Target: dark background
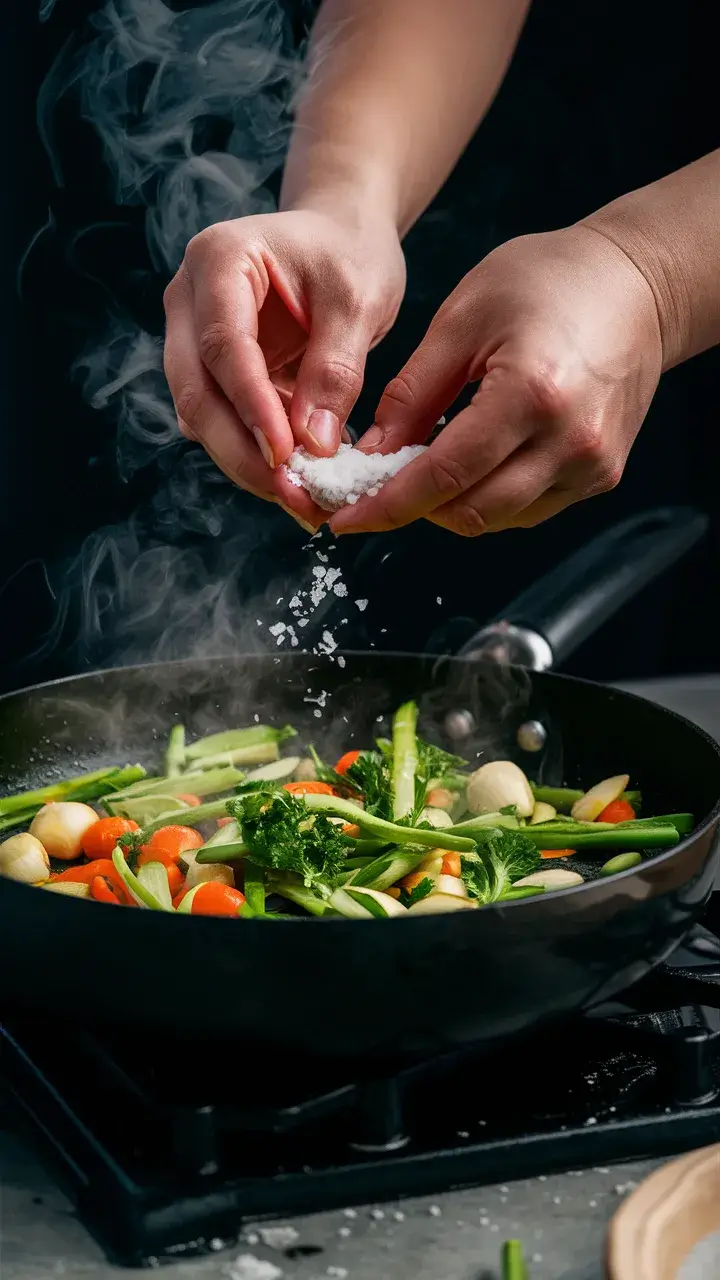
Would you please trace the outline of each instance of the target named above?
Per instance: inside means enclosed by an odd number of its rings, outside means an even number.
[[[181,456],[145,467],[125,483],[118,475],[113,415],[88,408],[68,371],[92,332],[102,333],[108,307],[128,311],[153,332],[162,333],[161,281],[151,269],[144,241],[142,211],[116,208],[95,136],[67,103],[57,121],[67,173],[65,189],[55,189],[36,131],[34,105],[38,88],[63,41],[81,30],[94,5],[87,0],[59,0],[50,20],[40,26],[30,5],[20,0],[0,17],[0,53],[8,175],[1,194],[4,422],[1,460],[0,679],[5,687],[117,660],[118,647],[112,617],[93,647],[77,643],[80,582],[67,567],[88,534],[140,512],[141,537],[157,542],[151,498]],[[422,335],[435,309],[464,273],[497,243],[518,234],[562,226],[631,188],[644,184],[720,145],[717,107],[711,103],[713,42],[708,1],[536,0],[516,57],[491,113],[439,197],[406,241],[410,287],[396,328],[370,359],[367,381],[353,421],[368,424],[380,392]],[[344,645],[421,650],[455,617],[484,621],[584,538],[629,513],[663,502],[694,502],[714,513],[719,458],[717,392],[720,363],[717,349],[664,377],[620,487],[612,495],[580,505],[540,528],[467,542],[422,524],[396,534],[343,541],[338,550],[352,596],[371,599],[367,613],[354,617],[342,637]],[[573,658],[567,669],[606,679],[718,668],[717,642],[705,609],[718,569],[717,519],[706,547],[626,610]],[[221,540],[246,527],[250,510],[256,551],[237,584],[237,599],[250,601],[282,559],[293,574],[308,564],[302,535],[282,515],[212,479],[205,500],[223,510]],[[177,547],[192,543],[209,575],[229,572],[216,539],[197,533],[173,535]],[[17,263],[50,212],[54,223],[28,258],[18,297]],[[313,6],[287,2],[296,35],[301,38]],[[158,640],[152,629],[138,632],[136,657],[151,656]],[[65,626],[46,642],[61,600],[67,611]],[[77,232],[90,223],[106,224],[78,243]]]

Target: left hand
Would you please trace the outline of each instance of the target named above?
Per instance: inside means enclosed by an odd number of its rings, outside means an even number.
[[[424,518],[464,536],[536,525],[578,500],[611,490],[619,482],[630,450],[656,390],[663,363],[662,338],[655,295],[643,272],[615,241],[592,227],[591,220],[560,231],[521,237],[500,246],[464,278],[437,313],[419,347],[382,396],[373,426],[358,447],[384,453],[427,440],[437,421],[467,383],[481,382],[469,407],[461,411],[423,454],[384,486],[381,492],[337,513],[330,522],[334,533],[388,530]]]

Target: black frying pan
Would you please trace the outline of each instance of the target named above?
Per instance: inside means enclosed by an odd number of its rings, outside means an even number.
[[[643,790],[646,813],[692,810],[699,821],[694,834],[672,850],[615,879],[598,879],[558,894],[462,913],[397,921],[234,921],[121,910],[69,900],[0,879],[0,966],[4,1001],[88,1022],[110,1011],[115,1027],[126,1024],[209,1037],[241,1037],[245,1046],[368,1058],[443,1051],[471,1041],[488,1042],[608,998],[661,962],[684,936],[710,896],[718,861],[720,748],[686,720],[632,695],[566,677],[503,665],[487,655],[548,664],[699,539],[706,521],[690,511],[663,511],[628,522],[596,541],[520,600],[505,619],[480,633],[463,658],[441,661],[404,655],[348,654],[344,669],[328,659],[298,655],[185,662],[112,670],[25,690],[0,698],[0,772],[8,791],[103,763],[154,762],[176,716],[196,733],[261,719],[292,723],[329,753],[369,742],[402,699],[417,697],[426,729],[452,732],[470,759],[480,750],[513,755],[535,779],[578,786],[626,770]],[[547,739],[540,750],[525,753],[518,745],[518,730],[529,723],[541,725]],[[308,690],[330,692],[322,722],[306,700]],[[520,740],[537,748],[544,734],[524,728]]]

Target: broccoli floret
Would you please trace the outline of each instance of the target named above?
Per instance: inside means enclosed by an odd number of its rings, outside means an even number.
[[[256,791],[238,797],[227,802],[228,813],[240,823],[244,842],[250,851],[253,861],[266,868],[294,872],[300,876],[306,886],[331,886],[343,869],[346,855],[351,842],[325,814],[309,812],[303,798],[284,791],[271,793]]]
[[[461,874],[469,893],[484,903],[497,901],[518,880],[536,871],[541,864],[540,852],[521,830],[503,830],[490,828],[481,838],[477,854],[470,856],[463,856],[461,860]]]

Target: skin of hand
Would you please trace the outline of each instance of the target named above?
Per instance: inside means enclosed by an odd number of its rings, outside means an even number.
[[[386,452],[426,440],[436,422],[466,384],[480,382],[470,406],[458,414],[424,454],[384,486],[378,496],[337,513],[329,523],[336,534],[396,528],[422,517],[466,536],[513,527],[532,527],[579,499],[607,491],[617,484],[662,372],[720,342],[720,154],[720,149],[659,180],[618,199],[574,226],[557,232],[521,237],[498,248],[466,276],[435,317],[422,343],[384,394],[371,429],[358,447]]]
[[[313,532],[327,517],[302,489],[290,483],[282,466],[298,443],[317,456],[333,456],[362,384],[366,354],[393,325],[405,289],[405,264],[395,223],[389,218],[345,214],[326,206],[233,220],[210,227],[190,241],[182,265],[165,292],[166,330],[164,366],[182,434],[200,443],[228,477],[239,486],[282,506],[306,529]]]
[[[361,449],[385,452],[423,442],[466,384],[480,383],[469,407],[459,412],[424,453],[384,486],[379,495],[338,512],[330,522],[335,533],[393,529],[422,517],[464,536],[536,524],[582,498],[611,490],[620,480],[626,459],[653,397],[663,365],[661,327],[654,293],[643,273],[618,245],[590,226],[581,224],[561,231],[520,237],[499,247],[465,277],[436,314],[423,341],[397,377],[387,387],[378,407],[375,424],[360,442]]]

